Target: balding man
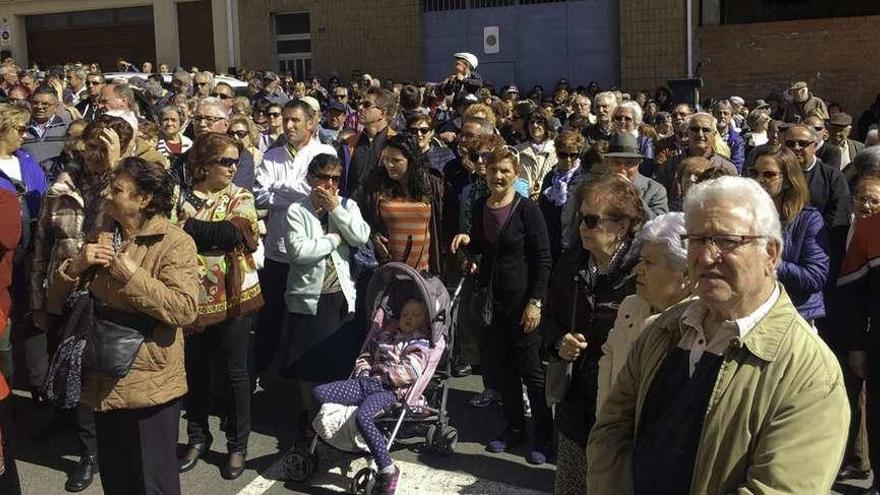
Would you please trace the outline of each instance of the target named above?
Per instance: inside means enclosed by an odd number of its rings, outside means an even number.
[[[664,495],[742,493],[828,494],[840,467],[847,438],[850,412],[840,368],[834,355],[810,325],[802,319],[776,276],[783,248],[782,229],[775,203],[756,181],[739,177],[723,177],[693,186],[685,200],[686,233],[682,238],[687,250],[687,270],[697,298],[670,308],[649,326],[629,351],[628,359],[608,397],[600,409],[588,443],[588,492],[602,494]]]
[[[700,112],[690,116],[687,121],[687,147],[683,153],[668,160],[664,166],[655,171],[655,179],[667,188],[669,207],[671,211],[680,211],[682,198],[679,188],[679,175],[682,161],[689,157],[703,157],[710,161],[711,166],[724,169],[731,175],[738,175],[736,167],[729,161],[715,152],[713,144],[717,130],[717,120],[711,114]]]
[[[200,137],[211,133],[226,134],[229,128],[229,120],[230,114],[222,100],[212,97],[208,97],[200,100],[192,117],[194,136],[193,142],[197,142]],[[240,160],[233,179],[235,185],[251,190],[254,186],[255,175],[253,154],[243,149],[240,154]],[[176,175],[182,184],[189,184],[189,178],[187,172],[187,162],[189,155],[189,150],[178,157],[172,167]]]

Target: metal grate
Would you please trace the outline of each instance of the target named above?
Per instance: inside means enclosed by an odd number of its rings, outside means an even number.
[[[423,11],[425,12],[442,11],[467,9],[467,0],[423,0]]]
[[[474,9],[484,8],[505,7],[509,6],[513,6],[517,4],[517,0],[471,0],[470,7]]]

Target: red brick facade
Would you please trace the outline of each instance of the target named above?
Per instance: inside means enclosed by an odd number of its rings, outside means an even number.
[[[856,119],[880,92],[880,65],[877,60],[880,43],[880,16],[866,16],[732,25],[702,26],[700,33],[700,50],[697,60],[702,61],[702,75],[706,85],[702,91],[702,98],[738,95],[749,101],[767,97],[770,92],[787,88],[793,81],[806,80],[812,92],[826,101],[836,101]]]

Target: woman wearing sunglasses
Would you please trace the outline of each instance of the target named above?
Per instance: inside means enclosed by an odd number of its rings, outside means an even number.
[[[275,144],[284,132],[283,128],[282,107],[276,104],[271,104],[263,110],[262,114],[265,119],[265,129],[260,135],[258,145],[259,150],[264,152]]]
[[[810,205],[810,193],[808,183],[794,153],[787,149],[769,146],[757,153],[756,161],[747,171],[748,175],[759,183],[773,199],[779,214],[783,229],[783,252],[777,271],[778,280],[783,285],[801,316],[810,323],[826,315],[823,292],[830,269],[829,246],[829,235],[819,210]]]
[[[209,133],[198,138],[189,154],[188,170],[193,184],[184,194],[178,217],[183,229],[195,240],[200,275],[198,316],[194,324],[186,330],[185,351],[186,378],[189,391],[186,397],[188,447],[179,461],[181,472],[190,471],[210,448],[212,441],[208,420],[208,416],[212,389],[226,389],[226,433],[228,457],[222,472],[224,478],[237,479],[244,470],[251,424],[250,415],[251,391],[247,364],[252,315],[263,305],[259,282],[252,254],[256,250],[258,237],[257,216],[252,193],[232,183],[240,157],[241,146],[229,136]],[[211,363],[218,359],[225,372],[225,385],[211,387]]]
[[[241,115],[233,115],[230,119],[230,123],[228,133],[241,147],[253,156],[254,166],[256,168],[262,163],[263,153],[257,146],[260,136],[260,134],[256,126],[249,117]]]
[[[486,179],[490,195],[478,198],[471,211],[471,229],[454,237],[450,250],[455,253],[466,247],[471,254],[480,256],[478,282],[482,296],[478,303],[484,339],[480,346],[482,366],[493,366],[496,371],[503,402],[506,426],[500,435],[486,445],[488,452],[500,453],[525,443],[527,438],[521,387],[525,383],[532,413],[534,434],[525,459],[532,464],[542,464],[547,461],[552,435],[551,416],[546,402],[544,384],[544,368],[540,355],[541,333],[538,329],[547,292],[547,284],[552,262],[545,223],[539,207],[516,192],[518,157],[508,147],[498,146],[487,156]],[[469,269],[476,271],[475,266],[469,262]]]
[[[639,258],[631,247],[646,218],[638,190],[631,182],[613,173],[583,183],[576,194],[579,207],[581,245],[572,247],[560,257],[551,276],[548,293],[554,295],[548,301],[543,323],[544,347],[557,363],[550,370],[564,370],[559,360],[572,362],[570,385],[567,391],[559,393],[555,410],[555,424],[558,434],[557,467],[555,489],[556,494],[584,493],[586,489],[586,464],[585,449],[589,432],[596,419],[599,364],[603,346],[613,325],[621,302],[635,291],[636,280],[632,272]],[[547,380],[554,378],[552,371]]]
[[[419,149],[426,158],[428,162],[428,166],[433,169],[442,174],[447,164],[455,159],[455,155],[450,148],[438,140],[434,139],[435,133],[432,126],[431,117],[426,114],[417,113],[409,118],[406,124],[408,133],[417,141]]]
[[[545,176],[541,188],[539,203],[547,225],[552,257],[557,259],[562,250],[563,226],[562,217],[563,209],[570,194],[574,193],[586,174],[581,165],[580,155],[585,143],[585,139],[580,133],[573,131],[565,131],[555,139],[555,150],[557,157],[557,161],[552,171]]]

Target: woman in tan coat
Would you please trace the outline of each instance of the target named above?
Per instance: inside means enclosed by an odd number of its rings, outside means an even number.
[[[180,487],[176,451],[181,398],[187,391],[181,326],[192,323],[196,319],[199,281],[195,244],[189,236],[166,220],[172,208],[172,179],[160,165],[137,158],[127,158],[118,165],[105,198],[106,221],[104,226],[86,237],[86,243],[77,256],[63,263],[56,272],[49,293],[50,304],[64,299],[76,289],[87,287],[93,298],[109,307],[107,319],[113,320],[112,314],[126,313],[152,319],[154,325],[138,351],[130,370],[122,379],[94,372],[85,374],[82,400],[96,409],[97,439],[103,489],[106,494],[180,494]]]

